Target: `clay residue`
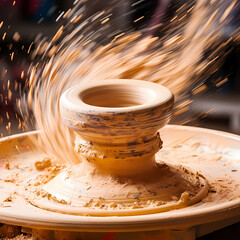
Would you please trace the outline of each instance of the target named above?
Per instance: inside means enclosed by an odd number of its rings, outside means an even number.
[[[65,168],[65,167],[66,166],[57,164],[56,161],[52,161],[49,157],[44,157],[43,160],[35,162],[35,166],[36,170],[40,171],[40,172],[32,181],[28,183],[28,186],[38,186],[42,184],[45,184],[55,177],[61,170]]]
[[[142,197],[141,189],[137,189],[131,182],[127,182],[123,179],[114,179],[110,176],[102,178],[92,166],[80,164],[73,169],[59,165],[56,160],[48,157],[41,156],[41,154],[36,152],[29,152],[28,155],[22,153],[14,160],[10,158],[7,162],[12,166],[19,164],[18,168],[5,169],[5,167],[1,169],[1,176],[0,180],[1,184],[8,185],[9,193],[2,197],[3,204],[1,206],[11,205],[11,201],[14,201],[17,196],[21,195],[20,189],[24,188],[24,197],[27,197],[27,192],[34,189],[38,190],[53,179],[62,172],[66,172],[66,179],[75,179],[77,185],[82,184],[87,195],[92,196],[98,194],[101,198],[101,186],[114,183],[118,184],[122,182],[122,191],[113,187],[108,187],[108,193],[112,196],[121,192],[127,191],[132,194],[125,196],[124,194],[123,198],[131,198],[136,200],[137,204]],[[240,197],[240,189],[238,177],[239,175],[238,169],[232,167],[230,159],[227,163],[221,159],[225,158],[221,152],[209,149],[207,152],[202,150],[203,144],[195,141],[190,143],[180,143],[169,146],[165,146],[162,150],[157,153],[157,160],[166,162],[168,164],[177,166],[188,174],[195,171],[204,176],[208,180],[210,188],[208,196],[202,202],[222,202]],[[43,164],[45,168],[39,171],[35,166],[37,162]],[[97,180],[98,190],[93,187],[93,181]],[[108,206],[111,208],[121,206],[113,203]],[[152,203],[148,202],[149,206],[153,206],[159,203],[153,201]],[[44,194],[47,198],[46,192],[42,191],[38,195]],[[56,199],[56,201],[64,203],[63,199]],[[173,195],[173,201],[179,200],[179,196],[175,199]],[[19,165],[22,158],[26,161]],[[81,175],[82,181],[78,183],[78,180]],[[156,195],[155,191],[151,191],[153,195]],[[165,168],[163,163],[160,168]],[[96,178],[96,173],[100,177]],[[224,174],[221,172],[224,168]],[[190,166],[190,171],[187,170]],[[214,167],[214,173],[212,170]],[[51,199],[53,197],[49,195]],[[83,197],[81,194],[79,197]]]
[[[9,170],[10,169],[10,165],[9,162],[6,162],[5,167],[5,169]]]
[[[198,173],[203,175],[208,180],[209,184],[209,193],[206,198],[203,199],[202,202],[224,202],[228,199],[235,199],[240,197],[240,184],[236,180],[239,175],[239,170],[232,171],[231,161],[226,164],[225,161],[222,161],[225,157],[221,151],[215,151],[209,147],[209,146],[197,141],[191,141],[191,139],[189,143],[179,143],[168,146],[164,148],[157,154],[158,158],[163,160],[167,163],[177,164],[181,163],[184,167],[189,165],[193,168],[195,168]],[[224,168],[224,174],[222,171]]]
[[[165,147],[157,154],[157,161],[162,173],[157,174],[162,176],[157,185],[148,185],[147,180],[142,175],[141,180],[144,184],[139,183],[136,179],[104,175],[87,162],[84,162],[72,168],[66,168],[58,175],[54,178],[48,178],[49,173],[45,172],[38,176],[38,184],[32,184],[29,194],[31,194],[29,201],[36,205],[44,203],[43,207],[47,205],[46,201],[55,202],[55,204],[64,204],[66,213],[70,207],[109,210],[128,210],[153,208],[163,206],[167,203],[186,203],[198,193],[202,186],[198,181],[203,175],[206,178],[209,185],[209,191],[207,195],[199,206],[204,208],[204,204],[215,204],[235,199],[240,197],[240,186],[238,178],[239,174],[237,170],[233,171],[230,162],[228,167],[221,161],[224,157],[221,151],[210,149],[208,146],[196,141],[191,141],[188,143],[180,143]],[[172,187],[175,181],[186,190],[177,195],[176,189]],[[68,193],[62,192],[61,188],[68,188]],[[182,174],[183,179],[178,180],[178,173]],[[164,195],[162,195],[162,187],[166,190]],[[221,173],[224,168],[224,175]],[[171,165],[176,166],[171,169]],[[171,195],[171,190],[175,193]],[[191,181],[191,185],[187,182]],[[74,189],[73,193],[71,189]]]
[[[42,161],[36,161],[35,164],[35,168],[40,171],[41,170],[43,170],[52,166],[52,163],[50,158],[45,157]]]
[[[7,207],[11,207],[11,205],[20,195],[21,197],[23,193],[27,193],[28,188],[34,185],[36,186],[47,182],[56,176],[64,167],[57,164],[55,160],[47,157],[42,156],[42,154],[36,151],[31,152],[24,152],[17,156],[8,157],[4,164],[4,159],[2,159],[3,163],[3,168],[0,167],[1,174],[0,175],[0,185],[1,189],[0,202],[0,206],[4,208]]]
[[[151,175],[146,178],[138,176],[131,177],[111,176],[107,175],[102,172],[97,170],[87,162],[84,162],[72,169],[67,169],[46,184],[42,184],[39,188],[33,188],[35,196],[31,196],[30,202],[38,206],[38,202],[52,200],[58,203],[67,204],[65,212],[69,206],[85,208],[110,210],[142,209],[163,207],[168,204],[172,206],[166,207],[165,212],[174,208],[180,208],[184,203],[184,206],[189,205],[192,200],[203,188],[207,188],[203,180],[197,175],[184,167],[177,168],[163,164],[157,164],[156,169],[151,171]],[[68,191],[62,191],[65,187]],[[49,204],[46,201],[46,206]],[[155,211],[162,211],[160,209]]]

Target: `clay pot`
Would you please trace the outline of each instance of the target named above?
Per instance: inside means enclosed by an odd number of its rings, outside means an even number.
[[[79,137],[76,140],[76,150],[84,155],[88,161],[94,163],[99,168],[112,174],[123,175],[133,174],[145,171],[154,166],[155,162],[154,154],[162,147],[162,142],[159,136],[158,130],[167,124],[170,119],[174,101],[174,97],[170,90],[160,85],[149,82],[137,80],[107,80],[103,82],[78,85],[68,90],[62,95],[60,103],[62,117],[66,125],[79,133]]]

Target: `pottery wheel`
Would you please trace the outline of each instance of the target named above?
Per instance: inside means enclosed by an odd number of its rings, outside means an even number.
[[[1,148],[0,183],[1,192],[0,199],[1,203],[0,208],[0,221],[13,224],[34,227],[39,227],[51,229],[59,229],[85,231],[119,231],[124,228],[126,230],[148,230],[161,229],[171,227],[182,227],[186,226],[205,223],[224,219],[236,216],[240,214],[240,194],[239,159],[240,137],[231,134],[191,127],[171,126],[166,126],[162,131],[162,138],[164,143],[163,148],[157,155],[157,159],[165,159],[167,162],[171,160],[173,165],[181,165],[186,168],[204,175],[209,182],[210,189],[208,194],[202,201],[197,204],[180,209],[160,213],[134,216],[109,217],[99,217],[77,216],[49,211],[36,207],[29,203],[26,197],[30,189],[29,184],[34,179],[41,174],[52,176],[58,169],[57,165],[50,171],[49,167],[40,171],[36,169],[35,162],[43,160],[45,156],[30,144],[29,135],[39,134],[34,132],[1,139],[0,148]],[[173,159],[170,150],[175,149],[177,153],[183,153]],[[196,153],[203,153],[201,162],[193,160],[197,158]],[[193,157],[191,151],[186,150],[191,146],[197,149]]]
[[[228,211],[230,215],[238,214],[239,208],[239,171],[232,161],[232,156],[226,153],[225,147],[239,145],[239,138],[215,132],[209,133],[200,129],[177,127],[166,127],[165,136],[159,129],[163,128],[170,120],[174,101],[174,97],[170,90],[160,85],[149,82],[134,80],[122,80],[111,79],[103,82],[77,85],[64,92],[60,100],[60,110],[63,123],[76,132],[75,146],[74,150],[78,156],[79,164],[70,165],[68,160],[66,166],[57,158],[42,155],[37,148],[32,146],[27,134],[11,137],[1,140],[1,156],[2,161],[0,184],[1,190],[0,221],[16,223],[20,225],[30,224],[55,229],[64,228],[69,230],[76,227],[85,230],[106,231],[138,228],[142,226],[153,229],[156,225],[160,226],[175,224],[181,219],[180,224],[191,224],[210,221],[214,215],[214,222],[218,218],[226,216],[222,211]],[[204,136],[206,142],[196,139]],[[230,150],[234,157],[239,156],[235,152]],[[217,144],[217,148],[212,144]]]

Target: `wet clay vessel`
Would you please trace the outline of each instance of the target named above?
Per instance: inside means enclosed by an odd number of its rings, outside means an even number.
[[[189,169],[164,163],[160,158],[156,162],[155,155],[162,147],[162,143],[158,130],[167,124],[170,119],[174,102],[174,97],[170,90],[160,85],[149,82],[137,80],[107,80],[100,83],[82,84],[67,90],[62,96],[60,102],[61,115],[66,125],[78,133],[75,143],[75,149],[82,160],[80,164],[66,169],[42,187],[42,191],[47,198],[36,196],[30,200],[32,204],[41,208],[53,211],[77,215],[106,216],[135,215],[160,212],[189,206],[201,200],[208,193],[208,185],[205,179]]]
[[[165,87],[144,81],[128,80],[109,80],[102,83],[89,84],[75,87],[64,93],[61,99],[61,115],[66,125],[79,133],[79,138],[76,139],[76,150],[84,155],[87,160],[93,164],[95,164],[97,168],[114,175],[130,175],[144,172],[155,166],[155,153],[159,151],[162,146],[162,142],[158,130],[167,124],[170,121],[174,100],[173,94]]]

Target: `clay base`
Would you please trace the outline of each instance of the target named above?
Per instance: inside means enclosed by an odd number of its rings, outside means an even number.
[[[97,171],[87,161],[70,169],[66,169],[59,174],[45,185],[40,186],[40,191],[38,186],[32,189],[31,197],[28,198],[31,204],[40,208],[52,211],[76,215],[106,216],[133,215],[137,215],[161,212],[185,207],[198,202],[207,195],[208,189],[207,181],[202,177],[180,166],[173,166],[162,163],[156,163],[155,167],[143,175],[138,175],[131,177],[116,177],[107,175]]]

